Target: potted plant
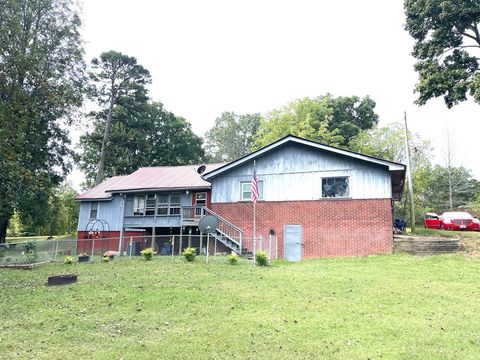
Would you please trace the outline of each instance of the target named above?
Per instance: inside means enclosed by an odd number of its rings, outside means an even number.
[[[87,253],[83,252],[84,253],[80,253],[78,257],[78,261],[81,262],[88,262],[89,260],[89,255]]]
[[[116,253],[115,251],[108,251],[103,254],[104,257],[108,257],[110,259],[108,260],[113,260]]]

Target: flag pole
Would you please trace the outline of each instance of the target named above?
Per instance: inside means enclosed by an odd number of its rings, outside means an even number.
[[[256,240],[256,201],[253,201],[253,236],[255,242]],[[253,168],[254,168],[253,177],[257,177],[256,176],[255,168],[256,162],[254,159]]]

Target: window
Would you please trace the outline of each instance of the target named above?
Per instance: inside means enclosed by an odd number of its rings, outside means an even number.
[[[180,215],[181,199],[181,195],[178,193],[173,193],[171,194],[170,195],[170,209],[169,214],[172,215]]]
[[[349,197],[349,186],[348,177],[330,177],[328,178],[322,178],[322,197],[326,198],[341,197]]]
[[[156,199],[156,194],[151,193],[146,195],[146,200],[145,215],[155,215]]]
[[[250,181],[248,182],[241,182],[241,193],[240,200],[243,201],[251,201],[251,183]],[[264,189],[263,179],[262,181],[258,181],[259,200],[263,200],[264,198],[264,192],[263,187]]]
[[[98,211],[98,202],[92,202],[91,204],[90,215],[90,219],[97,219]]]
[[[169,199],[169,195],[167,194],[158,194],[157,213],[157,215],[162,216],[166,216],[168,215]]]
[[[207,194],[206,192],[202,192],[200,193],[196,193],[195,196],[195,205],[198,206],[206,206],[207,204]],[[195,216],[202,216],[203,214],[203,209],[201,208],[196,208],[195,211]]]
[[[134,199],[134,205],[133,214],[139,216],[143,216],[145,213],[145,196],[143,195],[139,196],[135,196]]]

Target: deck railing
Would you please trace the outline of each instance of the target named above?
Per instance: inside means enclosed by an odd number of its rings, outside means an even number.
[[[239,228],[210,209],[206,207],[203,207],[205,215],[213,215],[218,219],[219,223],[217,230],[223,235],[235,242],[238,243],[241,252],[243,247],[242,241],[243,243],[243,231]]]

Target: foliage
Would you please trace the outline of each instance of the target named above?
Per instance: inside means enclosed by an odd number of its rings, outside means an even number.
[[[196,249],[192,247],[188,247],[183,250],[182,254],[187,262],[192,262],[195,260],[196,254]]]
[[[75,347],[75,358],[119,359],[162,357],[166,359],[191,358],[202,348],[200,356],[206,358],[351,359],[403,358],[428,359],[478,359],[478,326],[480,319],[478,308],[478,281],[479,261],[463,255],[446,255],[419,257],[403,255],[383,255],[364,257],[310,260],[295,263],[278,262],[267,271],[256,272],[247,262],[234,266],[225,266],[225,259],[217,256],[206,266],[186,266],[181,260],[161,257],[153,270],[151,263],[136,259],[121,259],[105,266],[98,262],[76,267],[75,271],[81,281],[76,291],[68,288],[43,286],[48,276],[65,270],[64,264],[49,264],[31,271],[16,270],[0,271],[0,313],[2,317],[2,328],[16,330],[2,332],[1,357],[7,359],[64,359],[72,356],[72,344],[79,341],[83,344]],[[43,341],[48,342],[48,346],[39,346]],[[80,341],[78,334],[86,334]]]
[[[378,123],[378,115],[374,112],[375,104],[368,96],[361,100],[355,96],[334,98],[331,94],[314,98],[305,98],[292,102],[280,109],[271,111],[261,122],[252,147],[256,149],[267,145],[286,135],[291,134],[329,145],[338,146],[348,146],[351,137],[357,135],[361,130],[369,129]]]
[[[102,258],[102,262],[106,263],[110,262],[110,257],[108,256],[103,256]]]
[[[23,255],[25,259],[25,263],[33,263],[36,261],[37,257],[36,246],[35,242],[25,242],[23,246]]]
[[[405,134],[403,125],[399,123],[393,123],[383,127],[374,127],[373,129],[362,131],[350,141],[350,149],[357,152],[404,164],[406,163],[405,142]],[[431,161],[433,151],[429,142],[420,138],[419,134],[409,133],[409,142],[411,150],[412,176],[414,187],[415,215],[418,222],[423,216],[423,214],[431,208],[426,198],[426,194],[431,184],[428,178],[432,168]],[[395,203],[397,217],[406,217],[407,211],[410,205],[404,196],[404,203]]]
[[[83,53],[79,31],[80,23],[77,6],[70,0],[43,0],[39,1],[9,0],[0,3],[0,112],[0,195],[0,242],[4,242],[8,222],[15,209],[33,218],[41,219],[42,213],[41,209],[47,204],[52,188],[59,184],[70,168],[69,160],[71,153],[66,125],[70,125],[76,114],[75,110],[81,105],[84,80]]]
[[[146,248],[140,252],[144,259],[148,261],[151,260],[156,253],[154,252],[153,248],[149,247],[147,248]]]
[[[238,256],[237,254],[232,252],[232,253],[227,256],[227,260],[230,265],[236,265],[238,262]]]
[[[190,123],[183,119],[164,109],[163,104],[156,102],[140,102],[120,100],[113,110],[111,131],[109,138],[109,145],[105,153],[104,177],[109,177],[117,175],[129,174],[144,166],[177,165],[199,163],[204,159],[204,152],[202,148],[202,139],[193,133]],[[99,158],[104,130],[104,123],[102,119],[103,114],[95,114],[96,118],[92,130],[81,136],[80,145],[83,150],[82,154],[79,158],[80,168],[87,176],[87,186],[92,186],[97,173]]]
[[[429,211],[441,213],[445,211],[459,210],[468,204],[475,201],[480,192],[480,182],[472,177],[471,172],[463,167],[456,167],[448,168],[437,165],[428,173],[427,182],[428,186],[425,195],[426,200],[429,205]],[[451,184],[452,198],[449,197],[449,188]]]
[[[64,260],[64,264],[70,265],[73,264],[74,260],[75,259],[71,256],[65,256]]]
[[[253,137],[256,133],[260,123],[260,114],[249,114],[239,115],[232,112],[223,112],[215,121],[215,125],[205,134],[206,142],[206,150],[212,161],[222,162],[235,160],[249,153],[253,142]]]
[[[479,65],[478,58],[475,54],[480,48],[480,5],[479,1],[433,0],[405,0],[404,5],[407,18],[406,29],[415,40],[413,55],[418,61],[415,65],[415,69],[419,74],[419,82],[416,87],[419,96],[417,103],[422,105],[432,98],[442,96],[446,104],[449,108],[467,99],[467,95],[473,96],[476,102],[480,103],[480,94]]]
[[[267,253],[264,251],[257,251],[255,255],[255,260],[257,265],[260,266],[267,266],[269,263]]]
[[[92,68],[89,74],[92,81],[90,89],[90,97],[104,110],[96,113],[97,119],[101,121],[103,130],[99,159],[95,184],[97,185],[104,180],[104,170],[107,147],[108,147],[113,115],[113,109],[116,104],[123,99],[126,102],[134,100],[137,104],[148,101],[146,85],[151,82],[150,73],[142,66],[138,64],[136,58],[128,56],[114,50],[101,53],[100,58],[94,58],[91,63]]]

